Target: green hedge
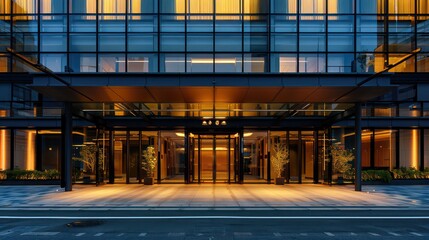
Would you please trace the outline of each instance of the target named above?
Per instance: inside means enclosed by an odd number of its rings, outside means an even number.
[[[415,168],[408,168],[402,167],[398,169],[394,169],[390,171],[386,170],[366,170],[362,171],[362,180],[365,181],[377,181],[390,182],[394,179],[429,179],[429,168],[425,168],[425,170],[423,171],[418,170]]]
[[[392,173],[387,170],[364,170],[366,171],[362,171],[362,180],[365,181],[381,181],[389,183],[393,180],[393,178],[391,174]]]
[[[60,179],[60,173],[57,171],[59,170],[51,169],[43,171],[31,170],[25,170],[16,169],[12,170],[8,170],[0,171],[0,179],[3,180],[56,180]]]

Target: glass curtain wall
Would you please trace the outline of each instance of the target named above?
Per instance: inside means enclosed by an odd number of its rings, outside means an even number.
[[[266,131],[249,130],[244,132],[244,145],[243,154],[244,152],[243,160],[243,164],[244,183],[263,183],[268,181],[268,156],[269,148],[268,150],[269,143],[268,132]]]

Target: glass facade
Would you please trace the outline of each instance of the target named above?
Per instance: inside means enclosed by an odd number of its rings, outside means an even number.
[[[11,47],[25,55],[33,55],[37,61],[57,72],[270,72],[329,72],[333,73],[376,72],[397,61],[403,56],[418,48],[422,49],[421,53],[391,70],[395,72],[423,72],[429,68],[426,59],[429,50],[426,35],[429,9],[425,0],[388,1],[380,0],[274,0],[270,1],[258,0],[106,0],[60,0],[18,0],[11,3],[4,0],[0,6],[0,52],[5,52],[5,47]],[[0,57],[0,71],[15,70],[11,62]],[[94,54],[88,67],[88,60],[80,59],[77,55]],[[143,60],[142,64],[121,64]],[[176,56],[182,54],[166,62],[165,56]],[[145,56],[136,61],[135,55]],[[286,60],[279,56],[290,56]]]

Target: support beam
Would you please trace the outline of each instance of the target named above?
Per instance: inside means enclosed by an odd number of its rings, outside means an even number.
[[[315,129],[314,132],[313,139],[314,137],[313,161],[313,183],[315,184],[319,183],[319,152],[318,137],[319,139],[318,129]]]
[[[72,165],[71,167],[72,158],[71,160],[72,154],[72,104],[69,102],[65,102],[63,111],[62,116],[62,127],[61,125],[62,132],[62,138],[63,142],[62,147],[62,157],[61,174],[62,178],[61,182],[65,189],[65,191],[72,191]]]
[[[239,183],[242,184],[244,183],[244,131],[242,130],[240,130],[239,145],[240,152],[239,163]]]
[[[267,138],[267,170],[267,183],[270,184],[271,184],[271,140],[270,135],[271,137],[271,133],[272,132],[268,131]]]
[[[109,184],[114,184],[115,174],[115,159],[114,157],[115,153],[115,149],[114,132],[115,131],[111,130],[109,132],[109,143],[110,147],[109,162]]]
[[[355,142],[356,146],[355,147],[356,151],[355,158],[355,191],[360,191],[362,190],[361,183],[361,178],[362,158],[361,154],[362,140],[362,132],[361,125],[362,127],[361,118],[361,105],[360,103],[356,103],[355,108],[356,106],[355,123]]]
[[[161,166],[162,168],[161,155],[161,131],[158,131],[157,141],[158,143],[157,155],[158,159],[157,164],[157,183],[160,184],[162,179],[161,173],[162,175]],[[166,157],[165,155],[164,158]]]

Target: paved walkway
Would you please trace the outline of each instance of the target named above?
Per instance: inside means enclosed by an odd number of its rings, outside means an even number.
[[[0,208],[63,207],[71,208],[92,207],[121,208],[137,207],[148,208],[252,208],[288,208],[295,207],[304,208],[318,207],[322,208],[331,207],[339,208],[344,207],[374,207],[429,208],[429,186],[364,186],[362,192],[355,192],[352,186],[300,185],[288,185],[282,186],[257,184],[253,185],[227,185],[219,184],[213,185],[207,184],[195,185],[168,184],[148,186],[138,185],[106,185],[97,187],[85,185],[73,185],[73,192],[65,192],[57,186],[0,186]]]

